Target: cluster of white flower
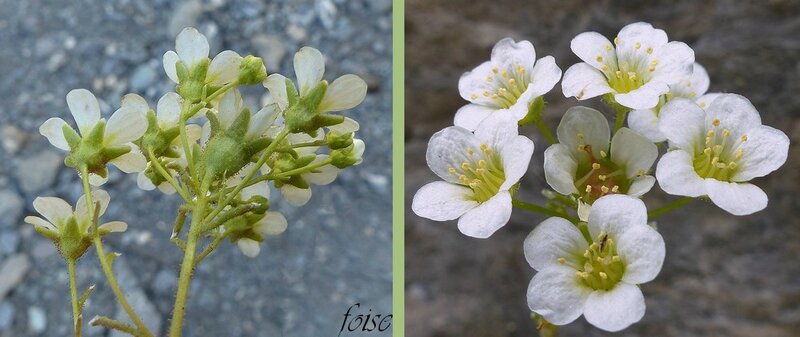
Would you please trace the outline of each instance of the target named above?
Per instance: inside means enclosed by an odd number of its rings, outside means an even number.
[[[108,179],[108,163],[127,173],[138,173],[137,185],[144,190],[159,190],[166,194],[179,193],[185,203],[179,210],[171,240],[193,258],[198,240],[210,236],[213,240],[197,258],[202,259],[224,239],[235,242],[245,256],[256,257],[266,237],[282,233],[287,227],[286,217],[270,210],[270,181],[290,205],[303,206],[312,197],[311,185],[326,185],[334,181],[341,170],[361,163],[365,147],[364,142],[354,137],[360,126],[354,119],[331,113],[354,108],[365,99],[367,88],[365,81],[353,74],[343,75],[329,84],[324,78],[325,60],[319,50],[305,46],[293,56],[297,85],[280,74],[268,75],[262,59],[251,55],[243,57],[228,49],[209,59],[209,41],[194,28],[186,28],[176,38],[175,50],[164,53],[163,64],[167,76],[176,84],[175,92],[163,94],[153,110],[145,99],[132,93],[123,97],[120,108],[105,121],[96,97],[88,90],[79,89],[68,92],[67,101],[78,131],[60,118],[50,118],[39,129],[53,146],[68,152],[65,164],[78,172],[84,183],[84,195],[73,210],[67,202],[57,198],[38,198],[33,205],[47,220],[37,217],[25,218],[41,234],[54,241],[66,259],[73,264],[94,242],[103,265],[110,264],[102,250],[101,236],[127,229],[126,223],[113,222],[98,226],[97,222],[111,199],[107,192],[90,187],[103,185]],[[269,93],[266,103],[254,113],[244,104],[238,86],[261,84]],[[190,277],[195,263],[190,258],[180,278]],[[179,288],[175,307],[182,306],[187,292]],[[178,317],[170,332],[179,336],[182,317]],[[145,326],[137,326],[137,335],[150,336]],[[188,213],[192,214],[189,229],[182,232]],[[128,313],[136,324],[135,315]]]
[[[626,25],[612,41],[596,32],[581,33],[571,41],[571,50],[583,61],[566,69],[562,82],[563,95],[581,100],[602,96],[617,114],[613,130],[602,112],[578,105],[565,111],[554,138],[542,121],[543,96],[561,79],[561,71],[551,56],[537,60],[532,42],[503,39],[492,49],[491,60],[464,74],[458,83],[461,96],[470,102],[455,114],[454,125],[434,134],[428,145],[427,162],[432,171],[445,181],[424,185],[414,196],[412,208],[417,215],[437,221],[457,219],[459,231],[471,237],[487,238],[509,221],[513,206],[552,216],[539,224],[523,243],[527,262],[538,272],[530,282],[527,298],[530,310],[554,325],[568,324],[583,314],[588,322],[606,331],[619,331],[640,320],[645,312],[644,298],[638,285],[654,279],[660,271],[665,255],[665,244],[660,234],[648,224],[648,211],[641,199],[657,182],[663,191],[672,195],[707,199],[733,215],[746,215],[765,209],[768,195],[747,181],[778,169],[787,159],[789,139],[782,131],[762,125],[759,113],[747,99],[736,94],[706,93],[710,84],[706,70],[695,62],[693,49],[681,42],[669,41],[665,32],[642,22]],[[552,144],[544,151],[544,176],[552,191],[544,192],[551,201],[545,207],[528,203],[515,198],[519,181],[527,170],[534,147],[532,141],[518,133],[518,125],[535,124]],[[663,213],[684,204],[685,197],[650,214]],[[655,178],[650,171],[656,162]],[[626,116],[629,128],[623,127]]]

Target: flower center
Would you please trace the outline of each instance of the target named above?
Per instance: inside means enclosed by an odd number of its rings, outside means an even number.
[[[581,259],[579,259],[577,265],[570,265],[577,270],[576,275],[585,286],[595,290],[611,290],[621,279],[625,270],[625,266],[617,252],[615,243],[606,233],[602,232],[598,236],[597,241],[593,241],[584,252]],[[568,260],[562,257],[556,260],[561,264],[569,264]]]
[[[469,155],[469,161],[462,163],[460,167],[451,167],[448,169],[449,173],[457,177],[461,184],[469,187],[474,191],[473,196],[474,200],[480,203],[488,200],[498,193],[501,185],[505,182],[505,175],[500,156],[496,154],[493,150],[484,144],[480,144],[480,153],[476,153],[472,148],[466,148]]]
[[[630,182],[625,173],[625,168],[621,167],[612,161],[605,151],[600,151],[600,158],[596,158],[593,154],[591,149],[591,145],[585,145],[581,143],[577,148],[578,152],[583,154],[584,159],[578,158],[579,162],[576,174],[575,186],[584,202],[591,204],[595,200],[607,194],[626,193],[630,186]],[[579,140],[581,140],[583,135],[579,134]]]
[[[722,181],[729,181],[731,177],[736,171],[739,166],[737,162],[742,158],[744,152],[741,147],[748,139],[747,135],[742,135],[738,137],[732,136],[730,131],[726,128],[719,129],[720,120],[715,118],[712,122],[713,128],[706,133],[705,146],[704,150],[695,156],[693,163],[696,173],[703,178],[711,178]]]
[[[507,108],[513,106],[525,91],[529,83],[529,74],[527,74],[526,69],[520,65],[516,65],[512,71],[502,70],[496,67],[491,68],[493,73],[485,78],[489,88],[480,92],[475,92],[471,94],[472,101],[483,101],[502,108]]]
[[[619,93],[626,93],[635,90],[639,88],[649,81],[658,64],[658,60],[650,57],[653,52],[653,48],[644,46],[638,41],[634,43],[633,47],[630,51],[618,49],[621,41],[618,36],[613,42],[617,45],[616,54],[616,60],[606,60],[603,55],[597,55],[596,60],[604,74],[608,80],[609,86]],[[608,53],[612,50],[612,46],[608,44],[604,47]]]

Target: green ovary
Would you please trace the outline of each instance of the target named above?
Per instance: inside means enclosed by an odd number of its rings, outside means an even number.
[[[605,151],[601,151],[601,157],[596,159],[592,152],[591,147],[587,145],[579,145],[578,152],[585,156],[584,160],[580,160],[576,174],[575,186],[584,202],[591,203],[604,195],[613,194],[626,194],[632,182],[626,175],[626,170],[612,161],[609,156]]]
[[[452,167],[448,168],[449,173],[457,177],[461,184],[472,189],[473,193],[471,199],[481,203],[486,201],[498,193],[501,186],[505,181],[505,176],[501,158],[490,148],[482,143],[479,154],[472,149],[468,147],[469,162],[463,162],[458,168]]]
[[[719,127],[720,121],[716,119],[712,121],[713,129],[707,132],[703,151],[696,154],[693,160],[693,165],[696,172],[701,178],[710,178],[722,181],[730,181],[732,177],[740,167],[738,161],[742,158],[744,153],[741,147],[747,140],[747,135],[742,135],[737,138],[731,136],[730,130],[723,128],[720,132]]]

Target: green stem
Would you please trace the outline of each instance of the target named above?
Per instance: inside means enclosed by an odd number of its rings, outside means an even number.
[[[695,198],[687,197],[683,197],[676,200],[666,205],[648,212],[648,219],[653,219],[677,209],[681,207]]]
[[[70,293],[72,302],[73,324],[75,335],[77,337],[81,337],[80,315],[81,315],[78,301],[77,288],[77,282],[75,270],[75,265],[76,263],[74,259],[67,259],[68,266],[68,270],[70,285]]]
[[[238,85],[238,81],[235,80],[225,85],[210,95],[206,97],[207,98],[202,101],[207,102],[208,102],[223,94],[229,90],[230,89]]]
[[[156,157],[154,153],[152,148],[148,148],[147,152],[151,162],[155,166],[157,171],[170,183],[187,203],[191,203],[192,200],[188,193],[174,178],[163,166],[160,162]]]
[[[93,225],[93,242],[103,271],[112,290],[118,301],[134,324],[143,335],[147,337],[153,337],[153,335],[147,327],[138,316],[128,302],[115,278],[112,268],[104,249],[101,238],[97,229],[97,220],[96,217],[92,219]],[[87,204],[88,214],[95,214],[94,209],[94,204],[88,179],[88,171],[86,167],[81,170],[83,183],[84,192]]]
[[[554,217],[558,217],[566,219],[574,223],[579,221],[579,220],[564,213],[553,210],[549,208],[526,202],[515,199],[513,199],[511,204],[515,207],[527,210],[532,212]]]
[[[550,131],[545,124],[543,120],[540,119],[535,123],[537,127],[543,136],[550,144],[554,144],[558,142],[551,132]]]
[[[216,237],[213,242],[206,247],[197,257],[194,263],[195,267],[204,259],[218,247],[227,235],[228,234],[224,233]]]
[[[138,336],[140,335],[134,327],[127,324],[123,322],[118,321],[105,316],[97,316],[91,320],[90,325],[95,326],[100,326],[109,329],[117,330],[134,336]]]

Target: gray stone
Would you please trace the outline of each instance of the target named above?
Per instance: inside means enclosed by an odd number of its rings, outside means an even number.
[[[262,57],[268,72],[273,72],[280,69],[280,65],[287,52],[287,48],[280,37],[264,34],[260,34],[253,38],[252,42],[257,51],[258,56]]]
[[[45,311],[41,308],[37,306],[32,306],[28,308],[28,329],[31,333],[36,334],[40,334],[46,330],[47,324],[47,319]]]
[[[10,290],[14,289],[23,279],[30,267],[30,262],[28,256],[24,254],[18,254],[7,258],[3,262],[2,266],[0,266],[0,301],[2,301]]]
[[[8,301],[0,303],[0,332],[9,329],[13,321],[15,310],[14,306],[10,303]]]
[[[334,27],[337,14],[337,9],[335,5],[329,0],[319,0],[316,6],[317,14],[323,26],[327,29],[331,29]]]
[[[135,274],[124,259],[117,259],[114,263],[113,268],[121,287],[125,289],[126,296],[130,304],[145,324],[153,331],[160,331],[162,320],[161,315],[141,287],[140,283]],[[118,303],[116,311],[115,319],[126,322],[130,321],[124,309]],[[128,337],[128,335],[113,330],[109,337]]]
[[[163,295],[168,295],[172,293],[177,284],[177,280],[178,276],[175,270],[167,268],[159,271],[154,278],[152,282],[152,289],[156,294]]]
[[[198,17],[203,13],[203,5],[198,1],[190,0],[179,5],[175,10],[168,24],[168,31],[171,37],[175,37],[182,30],[187,27],[191,27],[196,25]]]
[[[0,142],[3,148],[7,153],[12,155],[17,153],[25,144],[29,138],[28,134],[12,125],[4,125],[0,131]]]
[[[18,248],[20,240],[19,234],[18,234],[13,230],[5,230],[0,232],[0,255],[6,255],[11,254],[16,252]]]
[[[18,160],[16,164],[16,169],[17,179],[22,190],[27,194],[32,194],[51,186],[55,180],[58,171],[63,165],[63,156],[50,150],[46,150],[37,153],[32,156]]]
[[[23,199],[11,190],[2,190],[0,193],[0,215],[0,227],[10,226],[17,223],[23,211]]]
[[[131,90],[136,91],[142,91],[148,88],[158,77],[158,73],[148,65],[146,64],[138,67],[133,73],[130,78],[129,83]]]

